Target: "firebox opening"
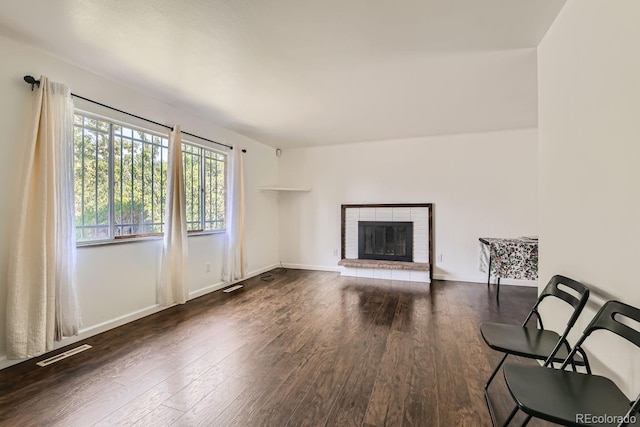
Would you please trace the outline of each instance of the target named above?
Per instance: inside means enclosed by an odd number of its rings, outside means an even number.
[[[358,221],[358,259],[365,259],[403,261],[413,262],[413,222],[393,222],[371,221]]]

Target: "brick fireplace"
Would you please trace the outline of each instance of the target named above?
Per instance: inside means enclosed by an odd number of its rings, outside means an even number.
[[[342,267],[341,274],[347,276],[423,282],[429,283],[432,277],[433,246],[432,241],[433,232],[432,221],[433,204],[386,204],[364,205],[342,205],[342,259],[339,263]]]

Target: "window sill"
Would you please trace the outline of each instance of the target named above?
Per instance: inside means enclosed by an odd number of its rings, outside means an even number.
[[[223,234],[227,231],[225,230],[212,230],[210,231],[205,231],[189,232],[188,235],[189,237],[194,236],[202,236],[218,234]]]
[[[152,236],[148,236],[124,238],[90,241],[76,242],[76,248],[116,245],[128,243],[135,243],[162,240],[164,235],[154,235]],[[211,235],[224,234],[226,230],[216,230],[212,231],[201,231],[188,233],[188,237],[205,236]]]

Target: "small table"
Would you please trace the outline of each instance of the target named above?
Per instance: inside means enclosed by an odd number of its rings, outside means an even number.
[[[538,239],[530,237],[520,237],[518,238],[480,238],[481,247],[480,266],[480,270],[488,273],[487,284],[489,288],[490,280],[492,275],[497,278],[496,299],[499,304],[499,294],[500,278],[506,278],[532,280],[537,280],[538,274]]]

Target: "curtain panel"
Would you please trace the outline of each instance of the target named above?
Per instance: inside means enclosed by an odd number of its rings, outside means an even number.
[[[187,266],[188,252],[186,205],[186,199],[182,153],[181,131],[179,126],[175,126],[169,136],[169,151],[167,179],[167,192],[165,218],[163,248],[161,263],[161,268],[157,299],[158,303],[165,306],[180,303],[185,303],[188,298],[188,287],[186,270]]]
[[[75,240],[73,107],[70,91],[66,85],[50,82],[44,75],[40,80],[40,86],[34,94],[33,119],[20,178],[21,188],[18,214],[12,238],[12,249],[8,267],[6,313],[6,350],[8,359],[18,359],[36,356],[53,349],[54,341],[59,341],[64,337],[78,334],[80,323],[75,274],[76,252]]]
[[[226,238],[222,272],[222,281],[229,283],[240,280],[246,276],[247,264],[245,242],[245,207],[244,184],[244,161],[242,152],[239,149],[230,151],[229,156],[228,194],[226,210]]]

